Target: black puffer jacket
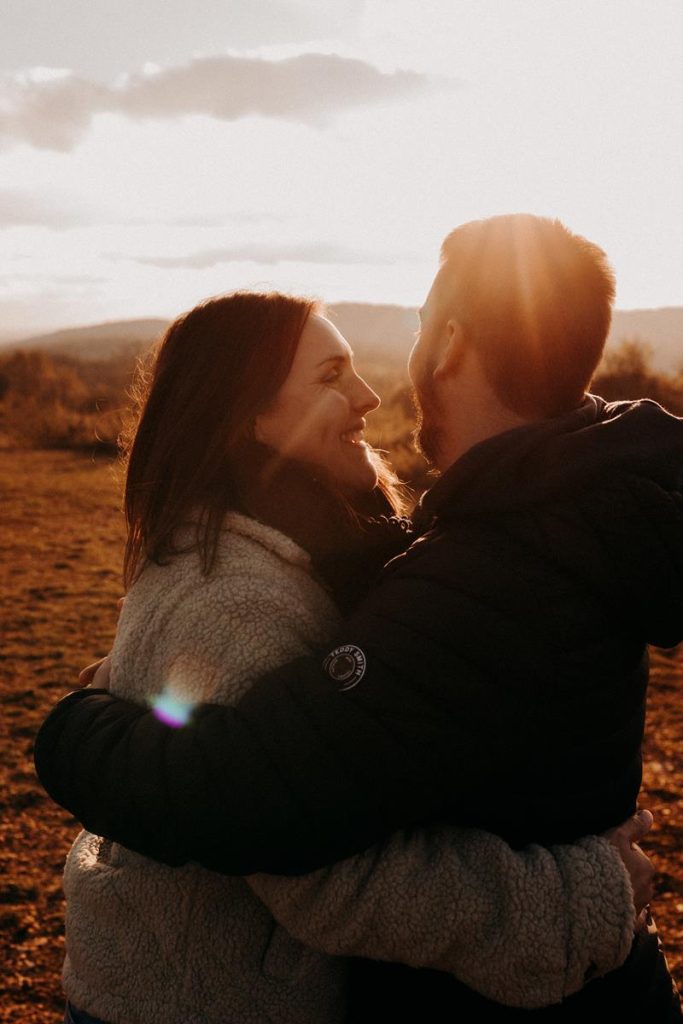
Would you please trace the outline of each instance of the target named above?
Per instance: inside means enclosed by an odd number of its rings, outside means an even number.
[[[395,558],[339,636],[340,651],[319,662],[305,658],[259,681],[236,708],[202,707],[186,729],[170,730],[143,709],[97,692],[72,694],[58,705],[41,730],[36,747],[37,770],[48,792],[91,830],[171,864],[193,859],[224,873],[303,872],[358,851],[400,827],[437,819],[480,825],[516,844],[563,841],[611,827],[633,812],[641,778],[640,756],[647,678],[647,643],[671,647],[683,638],[683,423],[650,401],[611,404],[591,395],[578,410],[563,418],[513,430],[476,446],[454,465],[428,494],[420,511],[424,532],[405,554]]]

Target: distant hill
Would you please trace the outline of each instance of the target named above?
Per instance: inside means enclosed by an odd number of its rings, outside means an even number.
[[[339,303],[328,306],[329,316],[359,357],[370,358],[378,354],[404,362],[413,343],[418,324],[417,314],[415,308],[390,305],[377,305],[357,303]]]
[[[405,360],[412,344],[417,326],[416,309],[402,306],[343,302],[329,305],[329,316],[349,341],[360,358],[371,359],[379,356],[392,362]],[[142,350],[161,334],[169,322],[161,319],[145,319],[114,322],[61,330],[48,334],[25,338],[7,345],[6,349],[37,348],[86,360],[105,359],[116,355]],[[625,339],[637,338],[651,344],[654,368],[659,371],[678,371],[683,365],[683,306],[659,309],[615,311],[607,346],[614,345]]]
[[[24,338],[7,344],[6,351],[12,349],[37,349],[44,350],[56,355],[64,355],[87,361],[104,359],[141,350],[155,340],[167,326],[168,321],[160,319],[141,319],[109,322],[100,324],[59,330],[51,333]]]
[[[329,307],[331,317],[359,355],[370,357],[375,353],[406,360],[418,325],[416,311],[412,308],[389,305],[375,305],[348,303],[340,303]],[[626,339],[632,340],[636,338],[651,345],[653,356],[653,369],[662,372],[673,372],[683,368],[683,307],[634,310],[616,310],[606,345],[611,348]]]

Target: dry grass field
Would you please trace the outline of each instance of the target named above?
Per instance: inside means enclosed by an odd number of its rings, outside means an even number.
[[[2,806],[0,856],[0,1020],[5,1024],[56,1024],[63,1014],[59,978],[63,953],[61,873],[65,856],[78,824],[44,795],[33,774],[32,739],[48,708],[74,685],[79,668],[107,651],[114,633],[123,535],[117,488],[110,462],[62,452],[0,450],[0,585],[0,704],[0,799]],[[643,803],[654,811],[657,827],[647,845],[659,868],[659,891],[655,911],[679,985],[683,982],[683,674],[683,652],[654,656]]]

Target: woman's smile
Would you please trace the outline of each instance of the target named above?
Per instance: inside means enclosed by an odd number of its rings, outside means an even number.
[[[352,427],[341,435],[341,440],[345,442],[357,447],[367,447],[366,443],[363,436],[363,432],[365,428],[365,424],[364,421],[361,425]]]

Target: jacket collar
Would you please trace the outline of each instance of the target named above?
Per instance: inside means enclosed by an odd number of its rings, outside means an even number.
[[[451,466],[424,497],[421,514],[433,518],[468,517],[492,512],[528,509],[550,501],[562,500],[590,487],[624,477],[649,479],[668,491],[680,490],[683,485],[683,420],[669,414],[656,403],[649,400],[609,403],[596,395],[587,395],[580,406],[563,416],[512,429],[476,445]]]

